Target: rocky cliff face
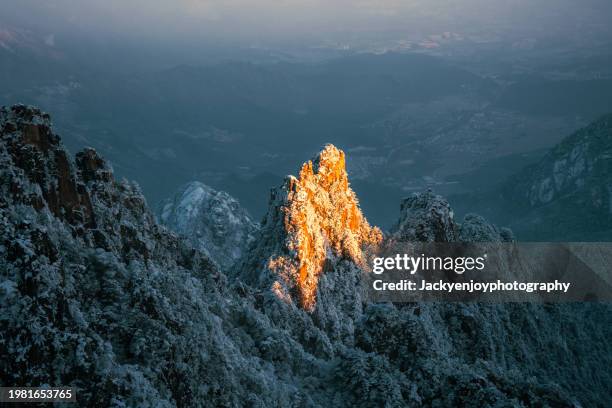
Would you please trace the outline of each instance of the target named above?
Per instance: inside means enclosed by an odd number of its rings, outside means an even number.
[[[509,242],[514,240],[512,231],[506,228],[499,228],[489,222],[481,216],[474,214],[467,214],[461,223],[456,222],[453,211],[447,200],[441,196],[434,194],[431,190],[423,193],[415,193],[402,201],[400,209],[400,215],[397,223],[391,231],[390,237],[396,241],[419,242]]]
[[[467,211],[475,211],[510,226],[521,240],[568,241],[609,241],[612,237],[612,115],[607,115],[568,137],[552,149],[537,163],[524,169],[501,183],[501,187],[492,191],[453,198]]]
[[[300,305],[303,309],[311,311],[316,307],[320,279],[326,268],[332,268],[334,263],[344,260],[362,269],[367,267],[364,251],[365,247],[378,245],[383,237],[379,229],[371,227],[361,212],[354,192],[350,189],[346,171],[344,153],[331,145],[327,145],[319,155],[303,165],[297,178],[289,176],[282,187],[273,190],[269,210],[262,227],[262,236],[251,255],[255,264],[263,259],[263,271],[257,278],[264,284],[270,284],[279,297]]]
[[[504,194],[506,200],[520,201],[523,207],[518,209],[517,229],[539,229],[549,232],[553,239],[581,240],[604,239],[612,236],[612,115],[607,115],[569,137],[554,148],[537,164],[524,170],[506,183]]]
[[[228,279],[205,254],[155,222],[136,184],[115,181],[110,167],[90,148],[71,159],[51,129],[48,116],[29,106],[0,109],[0,385],[73,385],[80,406],[219,407],[262,406],[270,407],[543,406],[606,406],[612,381],[611,316],[609,305],[588,305],[370,304],[359,295],[359,282],[370,247],[381,243],[381,233],[366,222],[348,185],[341,152],[330,146],[273,194],[268,215],[242,267]],[[404,203],[398,230],[404,238],[423,232],[417,239],[492,239],[503,234],[479,217],[466,218],[461,225],[453,223],[449,205],[440,197],[427,193]]]
[[[224,270],[230,269],[237,260],[241,259],[245,251],[252,243],[259,227],[251,218],[247,211],[241,207],[237,200],[225,192],[217,191],[200,182],[191,182],[180,188],[174,196],[161,203],[158,217],[162,224],[179,234],[187,238],[193,246],[209,256]]]
[[[545,158],[538,164],[529,168],[529,186],[518,185],[516,189],[517,194],[522,187],[529,187],[520,191],[527,199],[529,205],[533,207],[539,207],[550,203],[564,196],[585,193],[593,200],[593,206],[608,213],[612,213],[612,202],[610,198],[610,177],[612,169],[612,115],[608,115],[597,121],[568,138],[551,150]]]
[[[398,239],[404,241],[437,242],[454,242],[457,238],[457,227],[454,220],[454,214],[446,200],[430,191],[420,194],[416,193],[401,202],[399,221],[392,229],[392,235]]]

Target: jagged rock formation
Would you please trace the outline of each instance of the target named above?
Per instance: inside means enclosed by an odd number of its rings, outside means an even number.
[[[158,217],[161,222],[170,229],[187,238],[193,246],[209,256],[224,270],[230,269],[232,265],[244,255],[244,251],[252,244],[255,234],[259,227],[251,218],[247,211],[241,207],[237,200],[225,192],[215,190],[201,182],[190,182],[179,189],[175,195],[161,203]]]
[[[399,220],[392,230],[392,235],[396,238],[403,241],[436,242],[454,242],[457,237],[456,226],[454,220],[454,215],[448,202],[440,196],[434,194],[430,189],[426,192],[421,194],[415,193],[411,196],[407,198],[401,203]]]
[[[262,237],[253,251],[251,257],[264,260],[264,270],[258,279],[271,287],[279,297],[299,304],[303,309],[311,311],[315,308],[321,275],[337,260],[345,260],[361,268],[366,268],[364,248],[381,243],[382,235],[379,229],[371,227],[359,209],[356,195],[349,187],[345,164],[344,152],[328,144],[319,155],[302,166],[298,178],[289,175],[284,185],[272,192],[270,208],[262,227]]]
[[[510,242],[514,239],[512,231],[507,228],[499,229],[481,216],[476,214],[467,214],[459,225],[455,220],[454,213],[446,199],[430,190],[426,192],[413,194],[401,203],[399,220],[391,231],[391,237],[396,241],[439,242]]]
[[[51,129],[48,116],[31,107],[0,108],[0,386],[72,385],[77,388],[78,406],[207,407],[305,407],[582,406],[604,406],[610,401],[612,316],[609,305],[508,305],[446,304],[372,305],[359,296],[360,262],[368,260],[364,244],[378,244],[381,234],[365,222],[340,166],[342,153],[330,147],[295,179],[276,192],[256,250],[272,249],[255,268],[227,279],[206,255],[156,223],[139,189],[132,183],[115,181],[109,166],[91,148],[78,153],[73,163]],[[299,266],[307,265],[307,277],[317,280],[314,311],[298,287],[284,301],[267,286],[249,287],[240,277],[271,279],[288,286],[300,283]],[[453,227],[462,236],[488,237],[492,230],[481,220],[470,219],[468,229]],[[426,218],[398,224],[421,225],[435,237],[447,236],[438,221],[421,213]],[[288,269],[265,269],[266,261],[284,256]],[[326,250],[322,270],[305,255],[321,256],[321,247]],[[438,208],[429,195],[420,198],[423,208]],[[306,210],[307,218],[289,216]],[[300,239],[307,230],[309,239]]]
[[[12,193],[17,195],[36,209],[41,209],[46,205],[54,215],[77,227],[94,227],[95,223],[90,197],[85,193],[83,183],[79,183],[74,174],[74,170],[65,151],[59,144],[59,138],[49,131],[50,121],[49,116],[36,111],[31,111],[22,106],[17,106],[10,110],[2,112],[3,118],[2,128],[6,153],[24,173],[28,177],[36,183],[37,191],[26,191],[18,182],[18,178],[10,180],[10,188]]]

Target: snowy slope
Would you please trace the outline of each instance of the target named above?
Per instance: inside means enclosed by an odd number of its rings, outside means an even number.
[[[180,188],[173,197],[166,200],[162,203],[158,216],[160,221],[170,229],[187,238],[195,247],[209,255],[222,269],[227,270],[243,255],[244,251],[253,240],[258,227],[246,210],[242,208],[237,200],[225,192],[215,190],[201,182],[193,181]]]

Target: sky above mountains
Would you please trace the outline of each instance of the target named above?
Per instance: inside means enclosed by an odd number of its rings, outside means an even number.
[[[430,32],[437,30],[469,31],[474,29],[487,30],[494,36],[516,30],[535,33],[562,32],[574,35],[582,30],[597,29],[607,33],[607,23],[612,15],[612,4],[604,0],[573,1],[569,0],[514,0],[510,1],[494,0],[410,0],[406,1],[394,0],[194,0],[95,0],[86,2],[75,0],[4,0],[0,6],[2,23],[41,27],[49,31],[67,31],[76,30],[93,33],[119,34],[124,36],[176,38],[217,36],[228,40],[257,41],[300,39],[322,36],[329,39],[339,35],[394,32]]]

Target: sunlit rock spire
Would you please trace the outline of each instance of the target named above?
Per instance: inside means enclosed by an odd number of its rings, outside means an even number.
[[[313,311],[317,302],[317,292],[321,276],[334,260],[346,260],[358,267],[366,267],[364,251],[366,247],[379,244],[383,238],[379,228],[370,226],[360,210],[355,193],[350,189],[345,164],[344,152],[329,143],[317,156],[303,165],[298,177],[288,176],[282,186],[272,191],[270,207],[262,229],[262,236],[254,252],[255,256],[264,259],[263,272],[259,277],[261,283],[270,284],[278,297],[297,304],[306,310]]]

